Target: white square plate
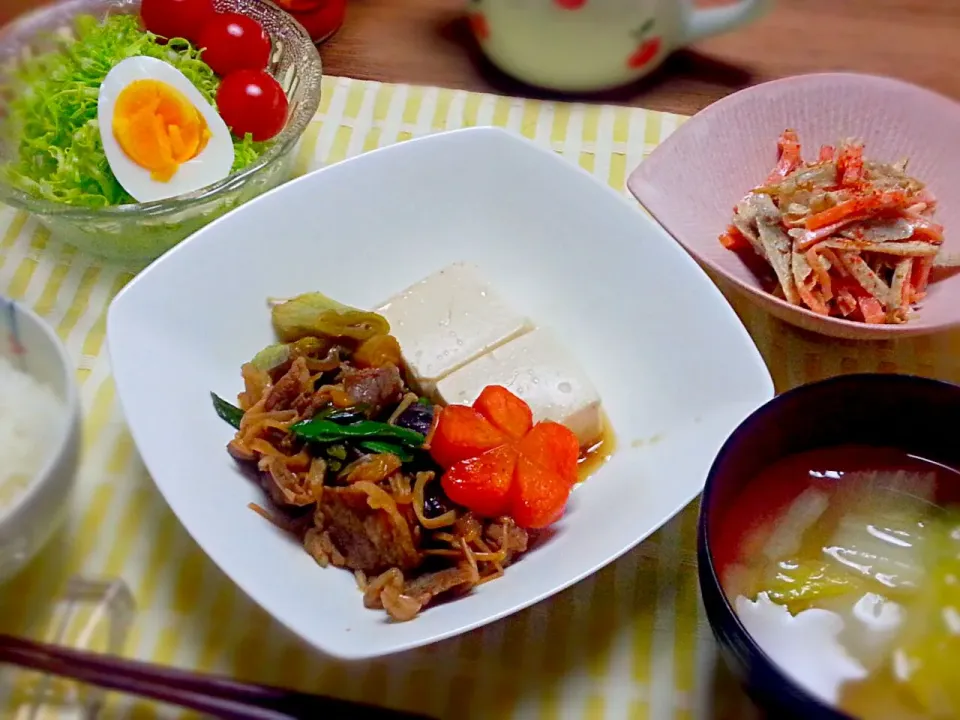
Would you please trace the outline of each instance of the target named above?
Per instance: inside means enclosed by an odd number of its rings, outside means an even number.
[[[115,299],[108,316],[108,338],[118,392],[136,443],[159,489],[188,531],[220,568],[269,613],[322,651],[344,659],[368,658],[428,644],[496,620],[559,591],[615,559],[657,529],[699,493],[714,455],[733,427],[774,393],[770,377],[753,343],[730,307],[693,260],[658,226],[619,195],[562,158],[499,130],[484,128],[439,134],[368,153],[303,177],[257,199],[208,226],[150,266]],[[619,443],[614,457],[575,492],[556,530],[502,577],[463,598],[431,608],[410,623],[391,623],[383,612],[365,610],[351,572],[320,568],[296,542],[246,507],[249,502],[263,502],[262,492],[241,473],[224,448],[233,432],[211,409],[209,391],[232,399],[241,387],[240,365],[273,340],[266,299],[316,290],[355,306],[372,307],[405,287],[453,261],[473,261],[516,309],[559,333],[596,383]]]

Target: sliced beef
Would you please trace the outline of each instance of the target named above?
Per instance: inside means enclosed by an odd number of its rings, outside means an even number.
[[[369,368],[357,370],[350,368],[345,369],[341,377],[345,391],[355,403],[367,406],[369,416],[374,417],[382,414],[387,408],[400,402],[404,393],[404,386],[398,367],[391,365],[378,368]]]
[[[303,543],[306,550],[324,569],[331,564],[338,567],[344,567],[345,560],[333,544],[327,532],[319,530],[315,527],[311,527],[306,530]]]
[[[422,557],[415,546],[413,533],[407,520],[399,513],[369,507],[371,495],[362,487],[366,482],[346,487],[325,487],[318,509],[318,522],[343,560],[340,564],[333,559],[334,564],[371,574],[382,572],[394,566],[404,571],[418,567]]]
[[[531,539],[529,533],[518,526],[510,517],[505,517],[487,527],[485,535],[495,545],[497,550],[504,549],[508,555],[504,564],[512,562],[516,557],[527,550]]]
[[[304,420],[312,418],[322,408],[328,406],[331,400],[331,394],[328,386],[325,386],[320,389],[311,393],[309,392],[301,394],[293,403],[292,408],[297,411],[299,420]]]
[[[257,455],[243,444],[235,438],[229,442],[227,446],[228,453],[236,460],[242,462],[251,462],[257,460]]]
[[[305,358],[299,357],[294,360],[289,369],[276,383],[269,391],[263,409],[267,411],[289,409],[300,394],[309,388],[310,373],[307,367]]]
[[[262,486],[276,506],[281,507],[289,506],[303,507],[315,504],[323,492],[323,481],[327,466],[323,460],[315,461],[315,471],[302,477],[290,470],[280,456],[263,456],[258,464]]]
[[[404,584],[403,594],[416,600],[422,608],[427,605],[437,596],[463,586],[468,588],[476,584],[479,579],[474,569],[468,566],[458,566],[423,575]]]

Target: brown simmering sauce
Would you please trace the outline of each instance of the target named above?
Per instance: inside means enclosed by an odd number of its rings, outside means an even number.
[[[610,459],[617,449],[617,441],[611,424],[605,413],[602,418],[603,431],[601,437],[591,446],[581,451],[578,467],[578,481],[582,482],[597,471]]]

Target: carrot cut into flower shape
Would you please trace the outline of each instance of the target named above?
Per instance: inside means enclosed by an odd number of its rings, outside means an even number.
[[[505,444],[508,438],[478,411],[472,407],[460,405],[450,405],[441,410],[436,430],[431,441],[430,452],[435,461],[443,468],[448,468],[460,461],[479,456],[487,451]]]
[[[479,516],[486,517],[497,517],[505,514],[509,511],[515,472],[519,456],[516,449],[510,445],[502,445],[473,458],[463,460],[450,467],[444,474],[441,480],[441,485],[448,498],[453,502],[468,508]]]
[[[562,424],[546,421],[533,425],[532,411],[526,402],[502,386],[487,386],[472,406],[450,405],[441,411],[430,449],[434,459],[446,470],[441,479],[441,486],[449,499],[482,517],[511,516],[522,528],[535,529],[549,525],[562,515],[570,492],[577,480],[579,445],[576,435]]]
[[[571,489],[571,484],[557,473],[520,454],[517,461],[510,502],[511,516],[520,527],[531,529],[544,528],[559,519],[563,514]]]
[[[559,475],[572,485],[577,479],[579,452],[579,442],[575,434],[565,426],[551,421],[543,421],[535,426],[518,444],[518,449],[521,455],[546,468],[551,470]]]
[[[529,405],[505,387],[497,385],[486,386],[472,406],[492,424],[492,425],[509,438],[517,440],[525,436],[531,429],[533,425],[533,416]]]

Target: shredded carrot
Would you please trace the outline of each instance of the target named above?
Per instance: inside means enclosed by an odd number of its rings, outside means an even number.
[[[818,253],[829,261],[831,265],[831,270],[834,270],[842,278],[847,276],[848,272],[841,262],[832,248],[823,247],[825,248],[818,249]]]
[[[943,234],[943,227],[926,219],[921,219],[913,221],[914,234],[911,239],[921,240],[939,245],[943,243],[944,239]]]
[[[287,527],[282,523],[272,514],[261,506],[252,502],[248,504],[248,508],[270,522],[277,527],[283,530],[287,530]]]
[[[836,306],[840,314],[845,317],[851,315],[858,307],[857,301],[850,289],[846,287],[838,288],[837,295]]]
[[[837,166],[841,185],[847,187],[855,186],[859,184],[863,176],[863,149],[862,145],[856,144],[847,144],[842,148],[837,161]]]
[[[794,303],[816,313],[870,323],[901,323],[912,317],[911,307],[925,296],[932,268],[943,261],[944,228],[932,218],[938,201],[920,180],[905,174],[906,163],[866,162],[863,143],[852,141],[820,145],[816,161],[804,161],[797,133],[786,129],[777,140],[777,164],[764,184],[753,188],[734,208],[734,222],[718,237],[721,245],[737,254],[766,289],[781,301]],[[776,233],[766,232],[775,224]]]
[[[933,266],[933,257],[921,258],[915,261],[911,278],[909,282],[912,290],[912,294],[911,302],[917,302],[925,297],[931,270]]]
[[[724,232],[719,238],[722,246],[729,250],[738,251],[743,251],[751,249],[752,247],[749,241],[740,231],[736,226],[730,225],[725,233]]]
[[[864,321],[869,324],[881,324],[885,322],[885,316],[883,308],[879,301],[875,298],[871,297],[862,297],[858,299],[858,304],[864,317]]]
[[[857,214],[848,217],[840,221],[812,230],[807,230],[802,237],[797,243],[797,249],[801,251],[805,251],[814,245],[834,235],[839,231],[851,224],[867,218],[867,215],[861,214]]]
[[[823,292],[824,299],[827,300],[831,299],[833,295],[831,285],[831,279],[828,270],[822,266],[818,253],[818,247],[814,246],[808,250],[806,254],[807,260],[811,267]]]
[[[776,167],[768,178],[767,183],[772,183],[784,178],[799,166],[802,161],[801,154],[801,148],[797,134],[794,130],[787,129],[781,135],[778,142],[779,159]]]
[[[829,309],[824,299],[817,290],[814,283],[810,283],[808,279],[808,281],[797,283],[797,290],[801,298],[808,308],[814,312],[823,315],[829,315]]]
[[[812,215],[805,220],[805,227],[809,230],[816,230],[842,221],[852,216],[864,213],[903,208],[907,207],[907,199],[904,193],[900,191],[889,191],[887,192],[873,192],[845,201],[819,213]]]

